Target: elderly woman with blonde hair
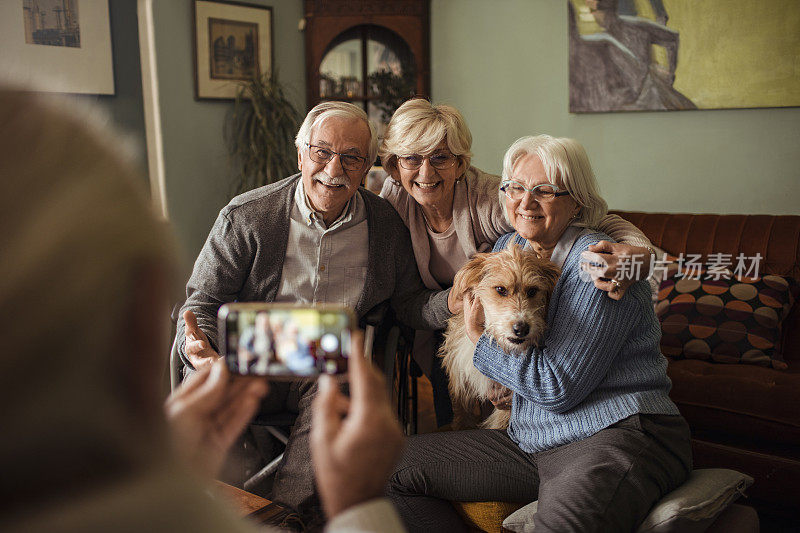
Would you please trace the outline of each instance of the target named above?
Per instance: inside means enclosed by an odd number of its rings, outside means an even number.
[[[666,373],[667,364],[659,349],[660,329],[651,301],[651,291],[645,280],[631,284],[624,299],[613,301],[595,289],[581,270],[581,254],[590,246],[610,237],[604,233],[575,224],[576,216],[590,205],[603,205],[586,152],[575,140],[543,136],[521,138],[510,147],[504,159],[502,185],[498,188],[504,211],[514,230],[498,239],[493,251],[521,245],[562,268],[546,313],[547,330],[542,343],[522,354],[506,354],[495,340],[483,334],[481,304],[468,296],[463,304],[468,337],[477,344],[472,361],[480,372],[514,392],[508,430],[481,429],[424,434],[409,438],[406,454],[390,482],[390,494],[410,531],[460,531],[465,528],[450,502],[503,501],[526,503],[539,500],[533,526],[536,532],[591,531],[634,531],[656,501],[683,483],[691,469],[690,429],[667,394],[671,385]]]
[[[463,117],[456,108],[448,105],[434,105],[425,99],[412,99],[400,106],[389,122],[379,154],[389,176],[384,183],[381,193],[396,209],[410,231],[415,258],[422,280],[429,289],[440,290],[451,286],[456,272],[476,253],[490,250],[497,240],[511,229],[496,195],[502,179],[470,165],[472,135]],[[634,279],[614,279],[620,255],[639,255],[645,259],[644,274],[650,262],[651,243],[637,228],[618,216],[607,214],[607,203],[597,195],[583,195],[572,225],[597,228],[608,234],[616,243],[604,242],[591,250],[608,252],[608,269],[595,278],[595,285],[615,299],[619,299]],[[447,393],[446,379],[434,354],[433,332],[417,331],[414,352],[415,359],[434,386],[434,396],[438,425],[448,424],[452,411]],[[509,393],[498,388],[495,405],[506,405]]]

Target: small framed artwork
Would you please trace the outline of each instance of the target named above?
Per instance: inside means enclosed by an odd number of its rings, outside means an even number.
[[[234,99],[239,83],[272,72],[272,11],[271,7],[224,1],[194,0],[195,99]]]
[[[0,47],[3,51],[0,65],[8,78],[26,84],[32,83],[38,90],[53,92],[113,95],[115,90],[108,0],[19,0],[0,2]]]

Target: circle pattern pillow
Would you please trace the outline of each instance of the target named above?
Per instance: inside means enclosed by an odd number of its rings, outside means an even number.
[[[674,275],[661,282],[655,309],[662,326],[661,350],[664,355],[675,358],[701,359],[722,363],[747,363],[768,366],[782,370],[788,367],[782,359],[780,347],[782,322],[789,313],[796,299],[798,286],[794,279],[775,275],[766,275],[758,278],[734,277],[727,279],[695,279]]]

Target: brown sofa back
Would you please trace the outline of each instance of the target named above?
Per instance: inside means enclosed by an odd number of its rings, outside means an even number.
[[[760,273],[790,276],[800,283],[800,216],[688,214],[674,214],[616,211],[621,216],[635,225],[657,246],[674,255],[682,253],[702,254],[704,261],[710,253],[730,253],[735,258],[740,252],[749,257],[761,253]],[[791,371],[797,371],[800,366],[800,304],[796,303],[784,323],[782,350]]]

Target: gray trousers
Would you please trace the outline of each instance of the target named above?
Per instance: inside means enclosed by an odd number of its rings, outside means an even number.
[[[311,405],[317,391],[316,381],[298,381],[294,382],[271,382],[269,393],[262,403],[259,415],[292,413],[297,415],[286,445],[283,459],[275,475],[270,496],[272,500],[295,511],[299,514],[310,531],[321,529],[324,522],[324,515],[316,491],[313,469],[310,453],[309,438],[312,414]],[[272,446],[261,442],[256,442],[256,449],[250,453],[258,456],[251,459],[265,465],[272,457]],[[251,435],[256,439],[269,437],[262,431],[252,431]]]
[[[633,531],[643,521],[653,504],[684,481],[691,470],[690,432],[685,420],[679,416],[638,414],[627,418],[585,439],[538,453],[525,453],[501,430],[474,430],[425,434],[409,438],[405,454],[390,480],[388,494],[400,513],[409,531],[465,531],[465,525],[449,501],[502,501],[528,503],[538,499],[539,505],[534,519],[536,532],[618,532]]]

